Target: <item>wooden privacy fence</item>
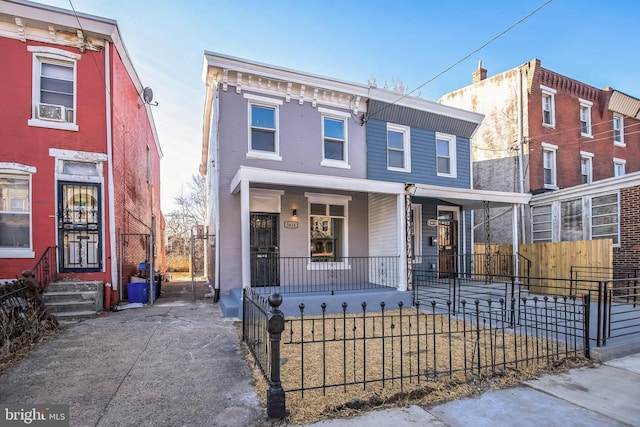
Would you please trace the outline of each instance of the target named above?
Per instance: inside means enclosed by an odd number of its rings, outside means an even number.
[[[531,281],[530,291],[544,293],[542,289],[535,289],[539,287],[547,289],[559,286],[558,283],[566,283],[566,287],[570,285],[569,281],[558,281],[545,279],[571,279],[571,266],[588,266],[612,272],[613,266],[613,243],[611,239],[595,239],[591,240],[523,244],[519,246],[518,253],[532,262],[529,277],[538,279]],[[512,245],[490,245],[491,254],[509,254],[512,250]],[[580,284],[580,288],[585,290],[590,289],[597,290],[597,282],[586,281]],[[477,253],[485,253],[485,245],[476,244],[474,248]],[[604,276],[601,280],[607,280]]]

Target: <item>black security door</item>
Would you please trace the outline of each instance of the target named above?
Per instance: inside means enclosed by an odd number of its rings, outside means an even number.
[[[278,238],[279,214],[267,213],[250,213],[250,245],[251,267],[251,286],[279,286],[279,257]]]

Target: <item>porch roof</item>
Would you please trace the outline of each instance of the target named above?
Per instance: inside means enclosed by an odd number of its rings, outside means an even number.
[[[503,206],[510,206],[514,204],[528,204],[531,197],[531,194],[445,187],[422,184],[411,184],[334,176],[276,170],[244,166],[240,166],[230,183],[230,192],[234,194],[240,191],[240,184],[244,181],[251,183],[257,183],[350,191],[399,195],[404,194],[407,189],[413,196],[433,198],[459,205],[465,210],[482,209],[485,201],[489,201],[492,207]]]

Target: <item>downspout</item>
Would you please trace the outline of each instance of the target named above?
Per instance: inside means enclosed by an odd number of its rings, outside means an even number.
[[[116,230],[115,223],[114,188],[113,157],[113,149],[111,105],[110,64],[110,43],[105,40],[105,87],[106,109],[106,131],[107,145],[108,167],[108,198],[109,230],[110,252],[109,262],[111,271],[111,281],[113,290],[118,290],[119,294],[119,301],[123,299],[122,287],[119,281],[117,270],[117,263],[113,262],[115,256],[117,259],[116,244]]]

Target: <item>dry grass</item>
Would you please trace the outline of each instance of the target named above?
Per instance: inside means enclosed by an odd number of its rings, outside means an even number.
[[[314,390],[286,392],[286,405],[291,415],[281,423],[305,424],[327,418],[356,416],[374,408],[406,405],[410,403],[428,406],[465,396],[473,395],[488,389],[511,387],[546,372],[554,372],[589,363],[582,357],[568,357],[557,360],[552,356],[565,353],[565,349],[550,341],[539,337],[524,337],[498,329],[476,328],[471,324],[447,316],[415,315],[404,315],[401,322],[397,311],[385,313],[384,326],[379,316],[373,315],[363,316],[352,315],[322,324],[317,317],[304,319],[304,327],[298,319],[288,319],[281,346],[281,378],[284,390],[320,386]],[[247,350],[247,361],[254,366],[255,389],[265,405],[268,386]],[[510,361],[524,356],[532,360],[516,364]],[[395,376],[396,380],[377,381]],[[401,339],[400,333],[410,336]],[[362,384],[343,385],[355,382]]]

